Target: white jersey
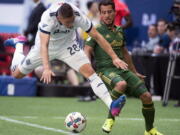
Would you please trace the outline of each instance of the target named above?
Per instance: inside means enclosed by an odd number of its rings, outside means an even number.
[[[91,22],[78,8],[71,4],[63,1],[59,1],[61,2],[55,2],[55,3],[51,5],[51,7],[44,12],[41,18],[41,20],[39,24],[39,29],[36,38],[35,47],[38,47],[39,49],[40,44],[39,33],[40,31],[44,33],[50,34],[50,37],[49,48],[54,49],[62,48],[60,49],[67,47],[68,45],[69,44],[76,40],[76,32],[77,28],[81,27],[84,31],[88,32],[90,31],[92,27],[92,23]],[[61,6],[64,2],[65,3],[69,4],[73,8],[75,17],[74,23],[72,28],[68,28],[60,23],[57,19],[56,17],[57,13],[57,11]]]

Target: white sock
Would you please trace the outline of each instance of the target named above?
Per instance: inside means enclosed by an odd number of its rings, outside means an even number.
[[[95,72],[93,75],[92,75],[88,78],[90,82],[90,84],[95,94],[108,106],[109,109],[112,102],[112,99],[104,83],[103,82],[100,78],[100,76],[99,78]]]
[[[13,57],[11,65],[11,70],[14,71],[16,71],[14,70],[18,67],[19,63],[20,65],[22,61],[25,57],[23,53],[23,44],[22,43],[18,43],[17,42],[16,47]]]

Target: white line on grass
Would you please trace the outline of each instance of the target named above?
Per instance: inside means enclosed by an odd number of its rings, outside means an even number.
[[[70,135],[75,135],[75,134],[74,134],[70,132],[69,132],[59,129],[52,128],[40,125],[27,122],[16,120],[6,117],[2,116],[0,116],[0,120],[8,121],[9,122],[19,124],[28,126],[37,128],[47,130],[56,132],[65,134]],[[77,133],[76,135],[79,135]]]
[[[176,122],[180,122],[180,119],[176,118],[171,118],[173,119],[169,118],[170,119],[166,118],[157,118],[155,119],[159,121],[163,121]],[[116,119],[120,120],[129,121],[127,120],[131,121],[144,121],[144,119],[142,118],[130,118],[124,117],[122,118],[118,118]],[[87,117],[87,119],[98,119],[102,118],[103,120],[103,117]],[[53,119],[66,119],[63,117],[53,117]]]
[[[17,118],[20,119],[18,118],[23,119],[37,119],[42,118],[44,117],[34,116],[2,116],[4,117],[8,117]],[[156,118],[157,121],[163,121],[176,122],[180,122],[180,119],[178,118]],[[126,120],[133,121],[142,121],[145,119],[141,118],[133,118],[123,117],[122,118],[118,118],[116,119],[121,120],[128,121]],[[48,118],[57,119],[65,119],[65,117],[59,116],[53,116]],[[87,119],[102,119],[105,117],[87,117]]]

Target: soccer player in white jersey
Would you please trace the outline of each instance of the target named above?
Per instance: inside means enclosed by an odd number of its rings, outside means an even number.
[[[71,67],[82,74],[86,78],[88,79],[93,90],[96,95],[107,105],[111,112],[113,116],[118,116],[122,107],[125,102],[125,96],[122,96],[118,99],[113,102],[105,85],[102,81],[97,75],[93,69],[87,57],[83,51],[79,47],[79,45],[76,39],[76,29],[79,27],[86,31],[90,36],[94,38],[107,53],[112,59],[115,66],[119,68],[126,69],[128,65],[123,61],[119,59],[112,49],[109,43],[98,33],[89,20],[79,9],[69,3],[63,2],[55,2],[51,7],[44,12],[41,18],[39,25],[39,29],[37,33],[36,38],[35,45],[31,49],[29,53],[26,57],[23,54],[23,44],[18,42],[18,40],[13,42],[16,43],[12,45],[16,48],[12,62],[12,75],[16,78],[21,78],[23,77],[37,67],[43,65],[44,70],[41,79],[44,83],[48,83],[51,81],[51,77],[55,75],[52,71],[50,66],[49,61],[53,59],[58,59],[63,61]]]

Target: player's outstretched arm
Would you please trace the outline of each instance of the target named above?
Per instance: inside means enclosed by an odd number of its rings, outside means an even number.
[[[48,48],[49,41],[50,37],[50,35],[45,33],[40,32],[40,45],[41,49],[40,47],[41,52],[40,52],[41,54],[43,66],[44,72],[43,70],[42,76],[40,80],[47,84],[51,82],[51,76],[55,76],[55,75],[51,70],[49,63]]]
[[[94,28],[93,27],[89,33],[89,35],[97,41],[97,42],[106,52],[112,59],[113,63],[117,68],[126,69],[128,68],[128,66],[122,59],[121,61],[117,55],[116,55],[111,46],[104,38],[100,33],[99,35],[99,32]]]

